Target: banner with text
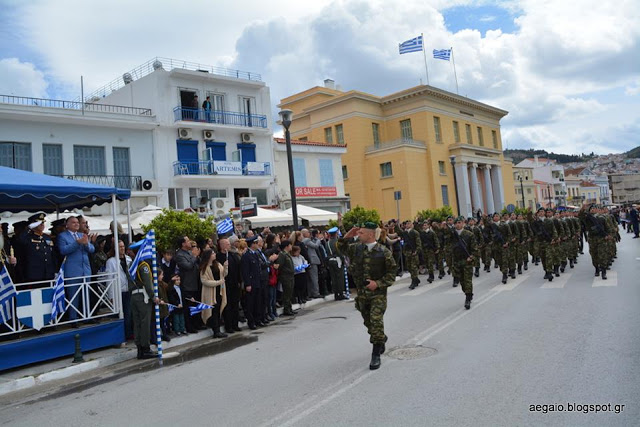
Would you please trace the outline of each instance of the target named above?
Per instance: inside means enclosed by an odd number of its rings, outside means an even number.
[[[337,187],[296,187],[296,197],[333,197],[337,196]]]

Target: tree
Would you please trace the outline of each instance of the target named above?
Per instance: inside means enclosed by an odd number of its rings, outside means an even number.
[[[366,222],[372,222],[378,224],[380,223],[380,216],[376,209],[366,209],[360,206],[356,206],[344,214],[342,218],[343,226],[347,231],[353,227],[354,225],[359,224]]]
[[[151,228],[155,230],[157,248],[160,252],[174,247],[176,239],[182,236],[187,236],[192,240],[199,240],[211,238],[216,230],[215,224],[213,222],[213,217],[209,217],[203,220],[199,218],[197,213],[189,213],[181,211],[176,211],[164,209],[162,213],[154,218],[151,223],[142,227],[146,234]]]
[[[430,210],[423,210],[418,212],[417,217],[421,222],[427,219],[435,220],[439,222],[444,221],[449,216],[453,216],[453,212],[451,206],[442,206],[441,208]]]

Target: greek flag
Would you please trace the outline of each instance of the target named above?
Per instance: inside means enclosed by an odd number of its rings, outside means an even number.
[[[216,224],[217,232],[220,236],[221,235],[228,233],[228,232],[233,230],[234,226],[233,221],[231,218],[227,218],[223,220]]]
[[[177,308],[177,306],[169,303],[166,303],[166,305],[168,308],[168,312],[170,313]]]
[[[202,303],[199,303],[195,306],[193,306],[189,307],[190,313],[191,317],[192,316],[199,313],[203,311],[204,310],[211,309],[215,308],[213,306]]]
[[[423,47],[423,39],[422,35],[419,36],[399,44],[399,54],[402,54],[422,51]]]
[[[66,262],[66,258],[62,264],[58,273],[55,279],[53,290],[52,305],[51,318],[51,322],[55,322],[59,314],[65,312],[65,301],[64,278],[64,270]]]
[[[451,53],[451,49],[444,49],[438,50],[434,49],[433,52],[433,56],[435,59],[439,59],[449,61],[450,59]]]
[[[294,266],[294,272],[300,272],[305,269],[309,267],[311,265],[307,264],[302,264],[299,266]]]
[[[136,278],[136,272],[140,262],[146,259],[153,258],[152,240],[156,239],[153,230],[150,230],[140,245],[138,251],[134,260],[129,268],[129,272],[132,279],[135,280]]]
[[[9,321],[12,317],[12,300],[16,295],[15,287],[4,264],[3,263],[0,272],[0,320],[4,323]]]

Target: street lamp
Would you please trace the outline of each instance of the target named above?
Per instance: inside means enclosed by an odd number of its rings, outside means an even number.
[[[525,205],[525,200],[523,184],[523,178],[521,174],[518,174],[517,178],[520,182],[521,187],[522,199],[522,206],[523,210],[526,206]],[[528,180],[528,176],[524,178],[524,179]]]
[[[296,198],[294,177],[291,144],[291,140],[289,128],[292,120],[292,111],[288,109],[284,109],[279,112],[281,119],[281,123],[285,130],[285,135],[287,155],[289,178],[292,210],[294,230],[297,231],[299,226],[298,224],[297,203]]]
[[[458,192],[457,183],[457,178],[455,168],[455,161],[456,157],[457,156],[454,155],[450,156],[450,161],[452,165],[454,181],[455,193],[456,201],[458,216],[460,216],[460,212],[461,212],[460,208]]]

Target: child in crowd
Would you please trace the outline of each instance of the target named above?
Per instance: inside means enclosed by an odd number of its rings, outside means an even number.
[[[158,271],[158,291],[160,302],[159,306],[160,316],[160,323],[162,334],[162,340],[168,342],[170,341],[169,332],[170,329],[169,324],[169,310],[167,304],[169,302],[168,293],[170,287],[169,284],[164,281],[164,274],[162,269]],[[155,321],[151,322],[152,326],[152,330],[155,325]]]
[[[172,277],[177,274],[176,263],[173,258],[175,254],[173,250],[169,249],[164,251],[163,254],[160,265],[161,269],[164,273],[164,277],[168,279]]]
[[[307,284],[306,266],[308,266],[308,262],[301,254],[301,250],[299,246],[292,246],[291,255],[293,260],[295,273],[294,276],[294,300],[302,305],[307,301],[304,297]]]
[[[173,331],[178,336],[183,335],[187,335],[185,324],[182,293],[180,287],[180,276],[176,274],[171,278],[172,285],[169,289],[168,295],[170,303],[177,307],[172,311]]]

